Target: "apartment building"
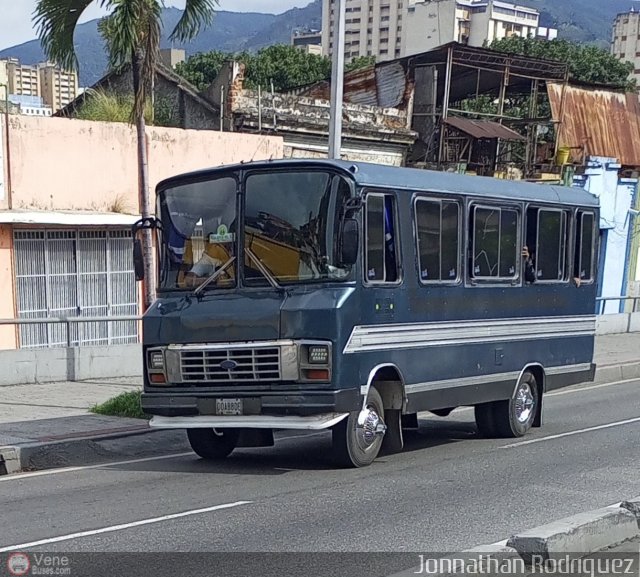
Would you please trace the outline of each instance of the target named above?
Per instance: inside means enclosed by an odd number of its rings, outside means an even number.
[[[446,43],[454,41],[473,46],[481,46],[486,42],[511,36],[530,37],[552,39],[557,36],[557,29],[539,28],[539,12],[534,9],[496,0],[424,0],[411,2],[408,8],[402,52],[403,56],[424,52]]]
[[[0,60],[0,83],[8,86],[10,99],[14,97],[30,97],[42,99],[45,106],[55,112],[74,100],[78,94],[78,79],[76,73],[63,71],[51,63],[42,63],[35,65],[24,65],[14,58]],[[1,87],[0,96],[4,96]]]
[[[534,9],[496,0],[346,0],[345,33],[345,57],[347,61],[359,56],[375,56],[378,62],[428,51],[438,46],[454,41],[473,46],[481,46],[486,42],[515,35],[525,37],[532,37],[550,40],[557,37],[557,29],[539,27],[539,12]],[[335,22],[338,10],[336,0],[324,0],[323,11],[322,53],[329,56],[333,53]]]
[[[40,80],[37,66],[25,65],[21,64],[17,59],[9,58],[0,61],[0,67],[6,76],[7,81],[6,83],[9,89],[9,94],[29,96],[40,96]]]
[[[633,10],[629,11],[631,12],[618,14],[613,25],[611,45],[611,54],[615,56],[619,60],[632,62],[634,65],[633,77],[640,82],[640,13]]]
[[[321,55],[322,53],[322,32],[315,30],[295,30],[292,34],[291,41],[291,45],[298,49],[310,54]]]
[[[377,61],[390,60],[401,56],[403,32],[403,22],[406,17],[408,0],[345,0],[346,4],[345,33],[345,58],[348,62],[359,56],[375,56]],[[335,23],[338,13],[338,7],[335,0],[325,0],[323,4],[322,53],[328,56],[332,55],[335,38]]]
[[[51,63],[42,63],[38,67],[40,78],[40,94],[46,106],[51,107],[55,113],[64,107],[76,98],[78,94],[78,79],[76,73],[63,71]]]

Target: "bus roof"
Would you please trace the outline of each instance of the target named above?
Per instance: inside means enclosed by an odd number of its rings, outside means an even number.
[[[495,199],[522,201],[528,201],[598,207],[598,197],[582,188],[517,181],[428,170],[381,165],[369,163],[319,159],[292,159],[290,160],[277,160],[257,161],[220,167],[182,174],[165,180],[158,184],[158,191],[179,185],[180,181],[220,176],[225,173],[256,169],[301,169],[306,167],[334,169],[347,175],[359,186],[382,187],[399,190],[416,191],[482,196]]]

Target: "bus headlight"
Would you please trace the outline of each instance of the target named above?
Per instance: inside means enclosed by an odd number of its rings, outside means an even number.
[[[309,364],[314,364],[327,365],[329,362],[329,347],[325,345],[312,345],[308,347],[308,360]]]
[[[163,350],[159,349],[155,349],[147,351],[147,372],[149,383],[152,385],[166,385],[167,383],[165,368],[165,359]]]

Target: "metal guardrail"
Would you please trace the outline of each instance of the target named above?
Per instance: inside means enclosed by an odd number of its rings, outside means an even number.
[[[76,324],[102,322],[125,322],[138,321],[142,320],[142,316],[138,315],[124,315],[122,316],[108,316],[86,317],[58,317],[36,318],[0,319],[0,326],[7,325],[11,325],[18,326],[23,325],[62,324],[66,325],[67,347],[72,347],[73,343],[72,332],[69,330],[71,325]]]
[[[600,297],[596,299],[598,306],[598,310],[597,314],[602,315],[604,308],[606,305],[607,301],[632,301],[633,304],[631,312],[640,312],[640,296],[621,296],[619,297]]]

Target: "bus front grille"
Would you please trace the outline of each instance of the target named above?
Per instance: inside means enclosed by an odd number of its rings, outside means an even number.
[[[182,382],[189,383],[193,382],[214,383],[268,381],[281,380],[280,348],[276,347],[255,348],[183,350],[180,354],[180,362]]]

